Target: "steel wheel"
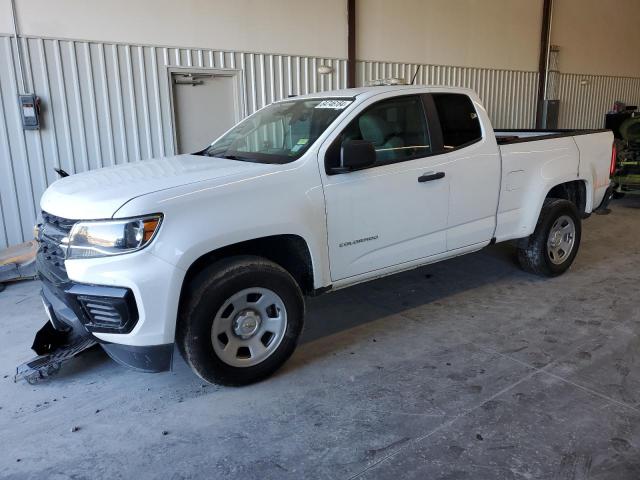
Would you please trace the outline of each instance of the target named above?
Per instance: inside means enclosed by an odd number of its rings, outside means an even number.
[[[572,218],[567,215],[562,215],[554,222],[549,232],[547,243],[547,253],[551,262],[556,265],[562,264],[570,255],[574,246],[576,234],[576,227]]]
[[[283,301],[274,291],[264,288],[256,287],[242,290],[228,298],[218,310],[213,321],[211,331],[211,340],[215,352],[222,361],[229,365],[236,367],[249,367],[260,363],[270,356],[280,345],[287,327],[287,311]]]

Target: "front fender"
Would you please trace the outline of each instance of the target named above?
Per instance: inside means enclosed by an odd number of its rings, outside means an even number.
[[[311,154],[306,161],[302,159],[268,174],[221,184],[215,181],[177,187],[169,190],[157,192],[134,199],[118,212],[118,218],[153,211],[165,214],[162,226],[150,248],[155,255],[185,272],[199,258],[215,250],[241,242],[276,235],[297,235],[307,243],[313,264],[315,289],[330,284],[326,243],[326,225],[323,193],[315,160]]]

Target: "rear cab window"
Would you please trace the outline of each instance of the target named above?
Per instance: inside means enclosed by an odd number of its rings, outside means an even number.
[[[435,108],[437,112],[442,133],[443,150],[445,152],[464,147],[481,140],[482,134],[479,118],[472,101],[469,96],[464,94],[450,93],[433,93],[432,96]]]

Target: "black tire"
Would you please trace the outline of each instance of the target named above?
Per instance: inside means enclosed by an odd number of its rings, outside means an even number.
[[[548,198],[544,202],[538,221],[533,234],[520,242],[517,252],[519,262],[523,270],[539,275],[551,277],[564,273],[572,264],[577,254],[581,238],[581,221],[575,204],[567,200],[562,199]],[[565,214],[573,220],[575,227],[573,246],[568,256],[560,263],[553,262],[547,248],[547,243],[553,224]]]
[[[267,377],[277,370],[294,352],[302,330],[305,309],[303,296],[299,286],[291,275],[278,265],[261,257],[251,256],[238,256],[218,261],[206,268],[196,275],[187,287],[179,316],[176,334],[178,347],[184,359],[197,375],[208,382],[224,385],[237,386],[256,382]],[[286,309],[286,327],[279,344],[269,356],[256,365],[239,367],[228,364],[217,355],[214,349],[211,332],[215,316],[229,298],[245,289],[254,287],[266,288],[276,293],[282,300]]]

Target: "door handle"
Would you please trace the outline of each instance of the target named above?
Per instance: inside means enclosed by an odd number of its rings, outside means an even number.
[[[432,173],[424,174],[418,178],[418,182],[422,183],[425,182],[441,179],[445,177],[445,172],[439,172],[435,173]]]

